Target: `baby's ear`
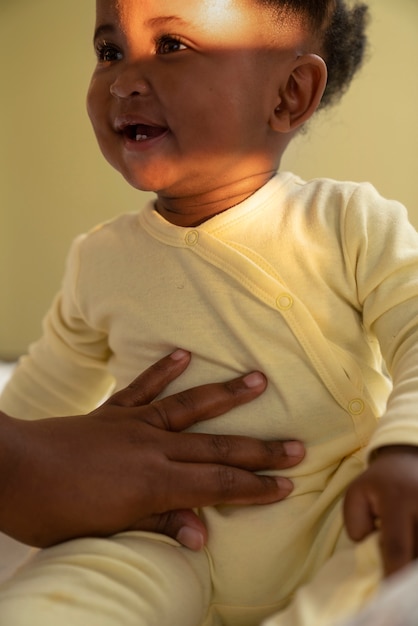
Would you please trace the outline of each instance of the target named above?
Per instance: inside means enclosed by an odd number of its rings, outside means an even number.
[[[270,125],[273,130],[283,133],[287,133],[296,129],[308,120],[317,109],[325,89],[327,80],[327,69],[324,60],[316,54],[306,54],[297,58],[286,83],[279,92],[279,102],[271,116]]]

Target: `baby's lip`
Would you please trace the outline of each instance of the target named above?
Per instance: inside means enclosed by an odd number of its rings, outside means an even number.
[[[115,131],[132,140],[143,140],[156,138],[167,132],[168,128],[151,121],[132,116],[124,116],[116,120],[114,125]]]
[[[158,137],[165,133],[167,129],[163,127],[147,125],[145,124],[138,124],[134,125],[128,125],[123,129],[122,134],[128,137],[128,138],[136,141],[150,139]]]

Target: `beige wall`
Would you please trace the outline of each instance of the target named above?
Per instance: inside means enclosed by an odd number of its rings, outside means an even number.
[[[91,43],[94,9],[92,0],[75,0],[65,3],[54,0],[0,0],[0,39],[2,46],[0,165],[0,358],[16,358],[40,332],[40,321],[59,284],[68,247],[74,236],[96,223],[123,211],[142,205],[148,196],[131,190],[104,161],[98,152],[84,109],[85,92],[94,60]],[[306,177],[324,175],[339,178],[372,181],[385,195],[398,198],[408,205],[413,223],[418,227],[418,180],[417,163],[418,129],[416,106],[418,99],[418,73],[416,67],[418,56],[418,0],[371,0],[374,16],[372,31],[372,57],[343,103],[330,114],[320,116],[311,126],[308,135],[298,138],[289,151],[282,166]]]
[[[369,60],[339,106],[318,116],[306,136],[299,137],[289,148],[283,166],[307,177],[322,176],[360,181],[367,180],[375,184],[382,194],[402,201],[409,209],[411,220],[418,229],[418,0],[368,0],[373,16],[370,32],[371,42]]]

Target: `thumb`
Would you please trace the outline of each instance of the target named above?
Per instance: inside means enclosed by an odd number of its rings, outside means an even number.
[[[184,509],[171,511],[160,515],[155,515],[149,518],[140,520],[134,529],[153,532],[166,535],[175,539],[184,546],[192,550],[198,551],[202,549],[206,543],[207,539],[207,530],[201,519],[190,509]]]
[[[350,538],[354,541],[361,541],[376,529],[375,517],[368,499],[363,490],[357,487],[356,483],[353,483],[347,491],[344,502],[344,519],[347,532]]]

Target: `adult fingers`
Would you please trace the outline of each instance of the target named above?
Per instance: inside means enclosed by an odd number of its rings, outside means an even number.
[[[188,487],[185,491],[182,506],[189,501],[189,506],[198,507],[219,504],[269,504],[285,498],[293,490],[293,485],[288,479],[276,477],[253,475],[249,473],[222,467],[207,467],[200,465],[192,471],[196,479],[193,488],[189,485],[190,479],[189,468],[184,477]],[[131,529],[154,532],[170,536],[186,547],[193,550],[199,550],[206,544],[208,533],[203,521],[189,508],[170,511],[139,520]],[[174,473],[176,482],[181,479],[182,467]],[[177,504],[179,499],[177,494],[176,498]]]
[[[169,383],[182,374],[189,364],[191,359],[190,352],[179,349],[166,356],[155,363],[143,372],[136,378],[125,388],[117,392],[110,397],[105,404],[129,407],[146,405],[152,401]]]
[[[154,402],[146,408],[148,413],[145,420],[154,426],[171,431],[182,431],[197,422],[218,416],[237,406],[251,401],[261,394],[267,386],[267,382],[264,376],[257,371],[223,383],[215,383],[203,385],[184,391]]]
[[[183,509],[168,512],[160,515],[155,515],[145,519],[140,520],[131,530],[139,530],[159,533],[173,538],[186,547],[192,550],[200,550],[206,543],[208,535],[207,530],[202,520],[190,509]]]
[[[188,433],[181,434],[173,433],[168,433],[164,438],[164,453],[170,460],[188,463],[203,463],[229,465],[252,471],[279,469],[286,469],[299,463],[305,457],[305,449],[302,443],[298,441],[265,441],[243,436]]]
[[[236,468],[223,465],[209,464],[171,463],[167,479],[164,483],[165,489],[161,496],[162,508],[159,512],[163,513],[170,510],[194,508],[222,504],[246,505],[263,504],[268,504],[282,500],[290,494],[293,489],[293,484],[289,479],[276,476],[261,475]],[[179,484],[184,487],[179,494]]]

